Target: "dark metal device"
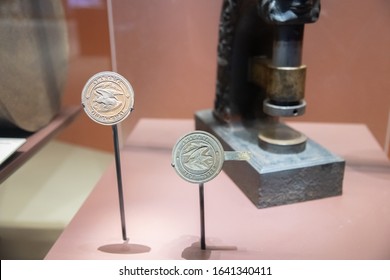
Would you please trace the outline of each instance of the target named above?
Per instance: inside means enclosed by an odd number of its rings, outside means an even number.
[[[299,132],[280,121],[280,117],[294,117],[304,114],[306,105],[304,98],[305,86],[306,66],[302,64],[302,47],[305,24],[312,23],[318,19],[320,11],[320,0],[223,0],[219,31],[217,81],[214,109],[195,112],[196,129],[208,131],[219,139],[226,150],[240,151],[248,151],[253,155],[248,163],[239,165],[233,162],[226,162],[223,169],[226,173],[258,208],[262,208],[333,196],[341,195],[345,161],[328,151]]]

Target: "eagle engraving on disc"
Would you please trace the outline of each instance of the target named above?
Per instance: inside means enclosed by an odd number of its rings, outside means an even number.
[[[98,123],[106,125],[113,125],[119,123],[129,115],[133,108],[134,102],[134,92],[132,87],[128,81],[122,76],[117,73],[108,71],[104,71],[96,74],[89,79],[85,85],[82,92],[82,104],[87,115],[93,120]]]
[[[178,140],[173,149],[172,156],[172,165],[181,178],[192,183],[204,183],[214,178],[221,171],[224,160],[224,151],[222,146],[218,140],[212,135],[203,131],[195,131],[187,134]]]

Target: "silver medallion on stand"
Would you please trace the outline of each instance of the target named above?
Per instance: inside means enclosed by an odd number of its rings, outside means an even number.
[[[133,109],[134,101],[134,92],[132,87],[128,81],[124,77],[117,73],[108,71],[104,71],[96,74],[89,79],[85,85],[82,92],[82,104],[86,113],[91,119],[100,124],[107,125],[114,125],[125,119]]]
[[[87,115],[94,121],[103,125],[112,126],[113,132],[113,137],[115,156],[115,161],[120,212],[122,232],[122,239],[127,242],[128,239],[126,229],[126,224],[124,204],[124,199],[122,182],[119,141],[117,124],[124,120],[129,115],[133,109],[134,101],[134,92],[132,87],[128,81],[122,76],[116,72],[104,71],[94,75],[88,80],[83,89],[81,98],[82,105]]]
[[[209,133],[204,131],[194,131],[185,135],[179,139],[173,148],[172,155],[172,165],[179,176],[188,182],[202,184],[211,180],[217,176],[222,169],[223,164],[225,160],[247,160],[251,157],[248,152],[225,152],[221,144],[217,138]]]

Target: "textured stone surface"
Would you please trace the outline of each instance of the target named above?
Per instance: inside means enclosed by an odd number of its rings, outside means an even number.
[[[6,0],[0,2],[0,59],[1,63],[0,72],[0,126],[16,126],[28,131],[35,131],[47,124],[59,110],[63,88],[66,79],[68,59],[68,43],[65,18],[61,1],[51,1],[39,0],[35,1],[21,0]]]
[[[240,123],[227,125],[219,123],[213,116],[211,110],[196,112],[196,129],[208,131],[217,137],[221,142],[225,150],[248,151],[252,153],[251,159],[247,162],[225,162],[223,169],[235,183],[258,208],[263,208],[334,196],[342,194],[342,186],[345,164],[344,160],[328,151],[315,142],[309,139],[303,152],[295,154],[275,154],[262,150],[257,144],[257,135],[262,125],[258,122],[244,125]]]

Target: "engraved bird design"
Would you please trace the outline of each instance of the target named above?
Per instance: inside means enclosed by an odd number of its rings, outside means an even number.
[[[121,100],[120,102],[116,96],[116,95],[120,95],[123,94],[119,92],[111,89],[110,90],[101,88],[97,89],[96,90],[97,95],[96,97],[94,101],[94,102],[98,103],[98,108],[95,108],[99,111],[109,111],[114,109],[120,106],[122,104]]]
[[[207,145],[191,145],[191,146],[187,152],[183,155],[184,157],[183,163],[188,167],[193,170],[205,170],[209,169],[213,162],[213,158]]]

